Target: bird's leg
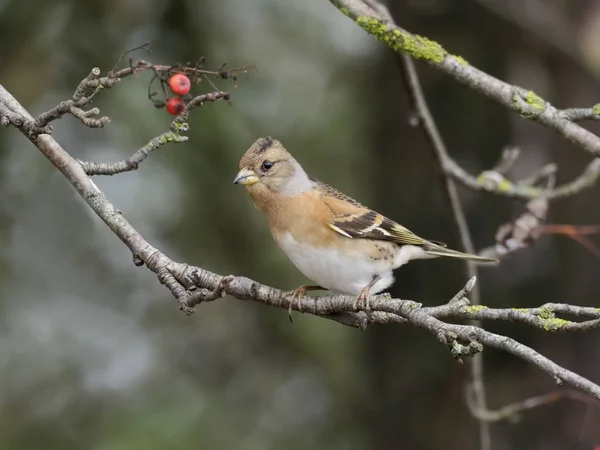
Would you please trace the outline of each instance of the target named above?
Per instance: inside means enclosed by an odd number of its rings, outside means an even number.
[[[380,275],[374,274],[372,279],[361,291],[356,300],[354,304],[354,309],[356,310],[360,309],[369,310],[370,308],[369,301],[370,293],[370,289],[381,279]]]
[[[287,295],[291,295],[288,309],[288,313],[291,321],[292,321],[291,316],[294,301],[297,301],[298,307],[298,311],[302,312],[302,309],[300,300],[305,296],[308,291],[317,290],[326,290],[322,287],[317,285],[304,285],[299,287],[292,291],[287,292]]]

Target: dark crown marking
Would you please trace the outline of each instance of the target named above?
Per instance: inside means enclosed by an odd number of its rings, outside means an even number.
[[[259,154],[263,152],[269,148],[273,145],[273,141],[271,137],[265,137],[267,138],[263,138],[259,139],[258,146],[258,152]]]

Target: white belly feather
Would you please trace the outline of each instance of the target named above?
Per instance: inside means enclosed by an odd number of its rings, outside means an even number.
[[[362,257],[354,257],[330,248],[317,248],[300,244],[288,233],[278,239],[279,244],[296,267],[309,279],[322,287],[337,293],[351,295],[358,295],[365,286],[371,282],[373,275],[378,274],[381,278],[370,291],[373,294],[381,292],[392,284],[394,280],[390,263],[382,260],[376,261]]]

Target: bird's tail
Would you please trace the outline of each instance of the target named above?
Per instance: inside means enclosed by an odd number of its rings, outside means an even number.
[[[469,254],[453,250],[433,244],[431,244],[423,248],[426,254],[433,256],[442,256],[469,260],[482,263],[498,263],[499,261],[495,259]]]

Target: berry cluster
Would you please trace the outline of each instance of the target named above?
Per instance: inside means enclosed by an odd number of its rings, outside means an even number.
[[[250,70],[257,71],[253,66],[225,69],[226,64],[221,65],[217,70],[209,70],[204,67],[205,58],[201,58],[197,63],[177,64],[173,66],[155,65],[142,60],[135,63],[130,61],[130,65],[134,73],[140,70],[153,70],[153,75],[148,86],[148,97],[153,103],[156,108],[166,108],[169,113],[176,116],[183,113],[187,104],[194,98],[191,89],[192,83],[198,86],[201,82],[208,83],[216,92],[222,92],[209,78],[214,77],[224,80],[232,80],[236,86],[238,72],[246,73]]]
[[[184,111],[185,105],[184,98],[188,95],[191,88],[191,82],[189,77],[182,73],[174,73],[168,80],[168,84],[171,90],[176,96],[168,99],[166,107],[168,112],[173,115],[179,115]]]

